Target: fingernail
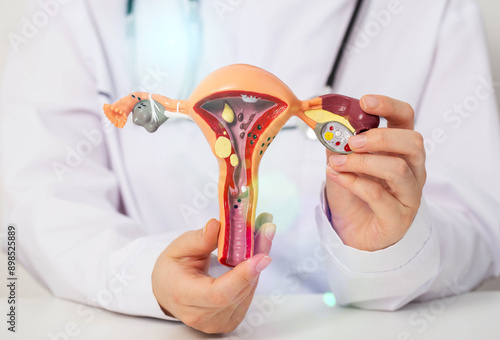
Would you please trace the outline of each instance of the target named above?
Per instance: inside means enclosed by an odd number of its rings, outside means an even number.
[[[346,155],[331,155],[329,159],[329,163],[333,166],[341,166],[345,164],[347,157]]]
[[[270,241],[272,241],[275,235],[276,231],[276,225],[270,223],[266,225],[265,234],[266,238]]]
[[[359,135],[353,136],[349,138],[348,143],[350,147],[355,149],[359,149],[365,146],[366,145],[367,137],[364,135],[363,134]]]
[[[272,223],[273,221],[273,215],[269,213],[264,213],[266,212],[262,213],[257,217],[261,220],[257,221],[262,225],[266,223]]]
[[[329,164],[326,169],[327,173],[328,173],[334,176],[338,176],[339,174],[339,172],[338,172],[331,167]]]
[[[208,227],[212,221],[213,220],[215,219],[210,219],[212,220],[209,220],[203,228],[202,231],[203,236],[205,235],[208,229]]]
[[[367,95],[369,96],[364,96],[362,99],[364,107],[367,109],[373,109],[377,108],[380,104],[380,103],[379,99],[375,96],[371,96]]]
[[[264,256],[259,262],[256,267],[256,271],[259,273],[263,271],[264,269],[268,267],[268,266],[272,261],[271,257],[267,256]]]

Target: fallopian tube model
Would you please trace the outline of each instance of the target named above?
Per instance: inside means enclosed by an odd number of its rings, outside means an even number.
[[[209,75],[199,84],[187,100],[175,100],[156,94],[138,92],[130,94],[111,105],[105,103],[104,111],[109,120],[121,129],[125,124],[128,116],[133,111],[133,122],[152,133],[170,117],[183,117],[192,119],[201,129],[219,163],[219,204],[221,228],[218,244],[218,258],[220,263],[231,267],[253,256],[254,226],[257,197],[258,168],[263,155],[287,120],[293,116],[297,116],[313,129],[321,143],[334,152],[349,153],[348,138],[353,135],[378,126],[380,119],[361,110],[358,100],[340,95],[330,94],[301,102],[282,81],[267,71],[250,65],[238,64],[220,68]]]

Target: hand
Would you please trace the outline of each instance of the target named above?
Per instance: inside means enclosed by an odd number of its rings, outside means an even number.
[[[361,250],[372,251],[383,249],[399,241],[408,230],[420,206],[422,191],[426,179],[425,162],[425,153],[422,136],[413,130],[414,112],[409,104],[383,96],[364,96],[360,102],[363,110],[371,114],[378,115],[387,118],[388,128],[373,129],[356,136],[350,137],[348,142],[354,153],[347,155],[340,155],[328,151],[329,162],[326,185],[327,198],[331,212],[333,225],[344,244]]]
[[[212,251],[216,249],[220,224],[217,220],[211,219],[203,229],[185,232],[172,242],[158,258],[152,275],[153,291],[158,302],[165,314],[176,317],[189,326],[206,333],[223,333],[233,331],[243,320],[251,302],[258,283],[259,274],[272,262],[269,254],[276,227],[272,222],[272,215],[264,213],[259,216],[256,222],[255,251],[256,255],[238,265],[218,278],[214,278],[207,275]]]

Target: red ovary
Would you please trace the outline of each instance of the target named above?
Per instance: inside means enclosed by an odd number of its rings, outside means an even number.
[[[235,91],[220,92],[207,97],[200,101],[193,107],[196,113],[208,124],[215,134],[215,140],[221,137],[228,138],[231,143],[231,155],[223,158],[218,156],[219,160],[225,161],[226,168],[220,167],[220,171],[226,171],[225,181],[220,192],[224,205],[224,214],[221,218],[221,230],[224,234],[224,247],[220,263],[230,266],[234,266],[253,255],[253,228],[256,204],[258,166],[263,155],[276,135],[268,129],[270,124],[286,110],[287,106],[284,102],[271,96],[259,93]],[[227,105],[232,110],[232,116],[223,117],[224,109],[228,112]],[[235,164],[234,157],[239,161]]]
[[[322,109],[346,118],[350,123],[357,133],[379,126],[379,118],[380,117],[368,114],[362,110],[357,99],[336,94],[329,94],[318,97],[322,99]],[[345,151],[351,151],[350,149]]]

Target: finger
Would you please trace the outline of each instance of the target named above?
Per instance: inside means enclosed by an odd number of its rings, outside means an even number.
[[[204,332],[209,333],[229,333],[235,330],[238,325],[242,322],[246,315],[253,298],[257,285],[256,283],[248,293],[237,300],[230,306],[222,308],[216,313],[212,316],[210,321],[205,327]]]
[[[265,212],[264,212],[260,214],[259,215],[256,219],[255,224],[255,228],[257,232],[261,226],[266,223],[272,223],[273,221],[273,215],[269,213]]]
[[[215,305],[224,306],[234,302],[240,294],[248,294],[256,283],[257,280],[261,272],[271,263],[272,259],[268,256],[264,254],[258,254],[247,260],[242,262],[228,272],[213,280],[211,290],[212,303]]]
[[[329,165],[327,167],[327,176],[341,186],[348,190],[367,204],[377,217],[382,226],[390,225],[392,220],[400,220],[404,214],[402,204],[379,183],[375,181],[357,175],[353,173],[341,173],[335,170]]]
[[[166,249],[167,256],[174,258],[195,257],[202,257],[210,255],[211,252],[217,248],[219,230],[220,228],[220,224],[216,219],[211,219],[203,229],[189,231],[181,235],[172,242]]]
[[[254,250],[255,254],[259,254],[263,253],[264,254],[269,255],[272,246],[272,242],[276,232],[276,225],[272,223],[266,223],[260,227],[255,236],[255,248]]]
[[[421,134],[415,131],[400,129],[388,129],[382,128],[380,129],[373,129],[358,135],[350,137],[348,142],[352,150],[357,153],[378,152],[397,154],[402,156],[407,161],[419,184],[423,186],[426,177],[425,166],[425,151],[423,138]]]
[[[273,221],[273,216],[268,213],[261,213],[256,220],[255,231],[256,229],[255,238],[254,253],[257,254],[263,253],[264,254],[269,255],[271,248],[273,239],[275,235],[276,231],[276,225],[272,223]]]
[[[407,162],[402,158],[391,156],[372,154],[352,154],[348,155],[334,155],[330,157],[329,164],[335,171],[343,173],[348,173],[365,174],[382,180],[388,185],[390,194],[394,195],[401,204],[408,207],[418,207],[420,203],[420,188],[414,175]]]
[[[253,299],[257,285],[255,285],[250,291],[238,304],[231,318],[234,322],[240,323],[245,317]]]
[[[386,118],[389,128],[397,128],[414,130],[414,110],[408,103],[384,96],[378,95],[367,95],[360,98],[360,103],[363,110],[368,113]]]

